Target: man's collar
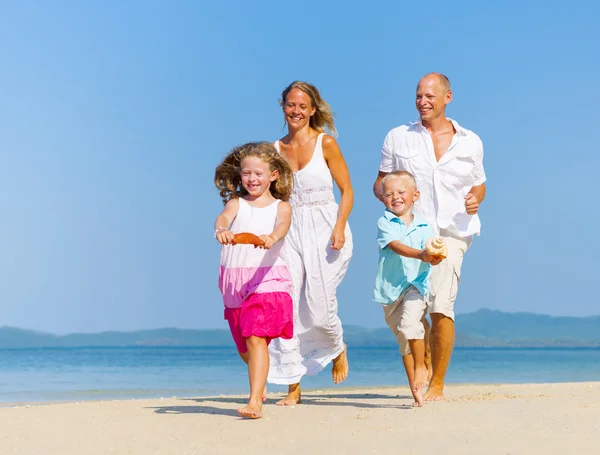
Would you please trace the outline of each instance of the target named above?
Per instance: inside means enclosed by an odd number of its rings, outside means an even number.
[[[450,118],[447,118],[453,125],[458,135],[462,136],[466,136],[467,134],[467,130],[466,130],[462,127],[454,120]],[[426,130],[426,129],[423,125],[421,119],[416,120],[418,121],[412,122],[410,123],[411,127],[418,131]]]

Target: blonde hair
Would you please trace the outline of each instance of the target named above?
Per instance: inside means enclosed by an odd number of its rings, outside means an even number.
[[[282,108],[285,106],[289,93],[294,89],[298,89],[305,93],[310,97],[312,104],[316,109],[315,113],[310,117],[309,126],[319,132],[326,132],[325,126],[331,136],[337,137],[337,131],[334,122],[335,115],[328,103],[324,101],[316,87],[309,83],[301,81],[294,81],[283,90],[279,103]]]
[[[232,150],[215,170],[214,182],[225,205],[229,200],[245,196],[248,194],[247,190],[243,187],[241,177],[241,163],[245,158],[252,157],[256,157],[269,165],[271,172],[278,171],[278,175],[277,179],[271,182],[270,189],[271,194],[276,198],[285,201],[289,200],[292,191],[293,179],[293,172],[285,159],[280,155],[272,144],[268,142],[252,142],[237,147]]]
[[[416,191],[417,187],[416,180],[410,172],[402,170],[397,170],[389,173],[385,175],[381,181],[381,185],[382,191],[385,182],[390,179],[396,178],[403,179],[407,179],[413,186]]]

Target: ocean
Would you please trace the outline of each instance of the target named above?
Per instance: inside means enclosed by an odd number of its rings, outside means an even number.
[[[246,368],[234,349],[229,347],[136,347],[132,348],[70,348],[0,349],[0,403],[7,404],[113,399],[208,396],[247,393],[248,387]],[[585,348],[561,349],[542,348],[536,349],[458,348],[454,351],[447,377],[447,383],[542,383],[600,381],[600,349]],[[332,383],[329,368],[316,376],[306,378],[302,383],[304,389],[392,386],[407,385],[397,347],[350,347],[348,352],[350,364],[350,377],[339,387]],[[269,385],[270,392],[283,392],[286,387]]]

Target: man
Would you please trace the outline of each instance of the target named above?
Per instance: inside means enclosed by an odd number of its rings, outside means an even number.
[[[407,170],[416,178],[421,195],[414,207],[430,222],[434,231],[443,237],[448,249],[448,257],[432,270],[430,288],[431,297],[429,307],[432,325],[430,337],[433,372],[428,389],[423,398],[427,401],[443,400],[444,381],[454,344],[454,303],[457,293],[463,256],[471,243],[473,235],[480,233],[480,223],[477,213],[486,192],[482,142],[476,134],[462,127],[455,121],[446,117],[445,108],[452,99],[450,83],[447,77],[439,73],[430,73],[420,79],[416,93],[416,107],[420,117],[420,121],[392,129],[385,138],[378,176],[373,188],[376,198],[382,199],[380,182],[385,175],[396,170]]]

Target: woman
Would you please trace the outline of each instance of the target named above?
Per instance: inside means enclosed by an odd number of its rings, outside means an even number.
[[[348,376],[348,363],[341,322],[337,314],[336,290],[345,275],[352,253],[352,237],[347,221],[353,205],[353,191],[347,166],[335,138],[325,133],[325,126],[332,135],[336,133],[331,108],[321,97],[316,87],[308,83],[295,81],[284,90],[280,102],[289,133],[274,144],[279,153],[285,158],[294,172],[294,185],[290,203],[292,207],[292,224],[286,240],[287,253],[293,284],[292,291],[295,311],[293,340],[274,340],[270,347],[271,359],[269,382],[289,385],[288,396],[276,404],[291,405],[300,403],[300,380],[305,374],[315,375],[333,361],[332,376],[335,383],[341,383]],[[341,201],[339,207],[334,198],[333,180],[341,191]]]

